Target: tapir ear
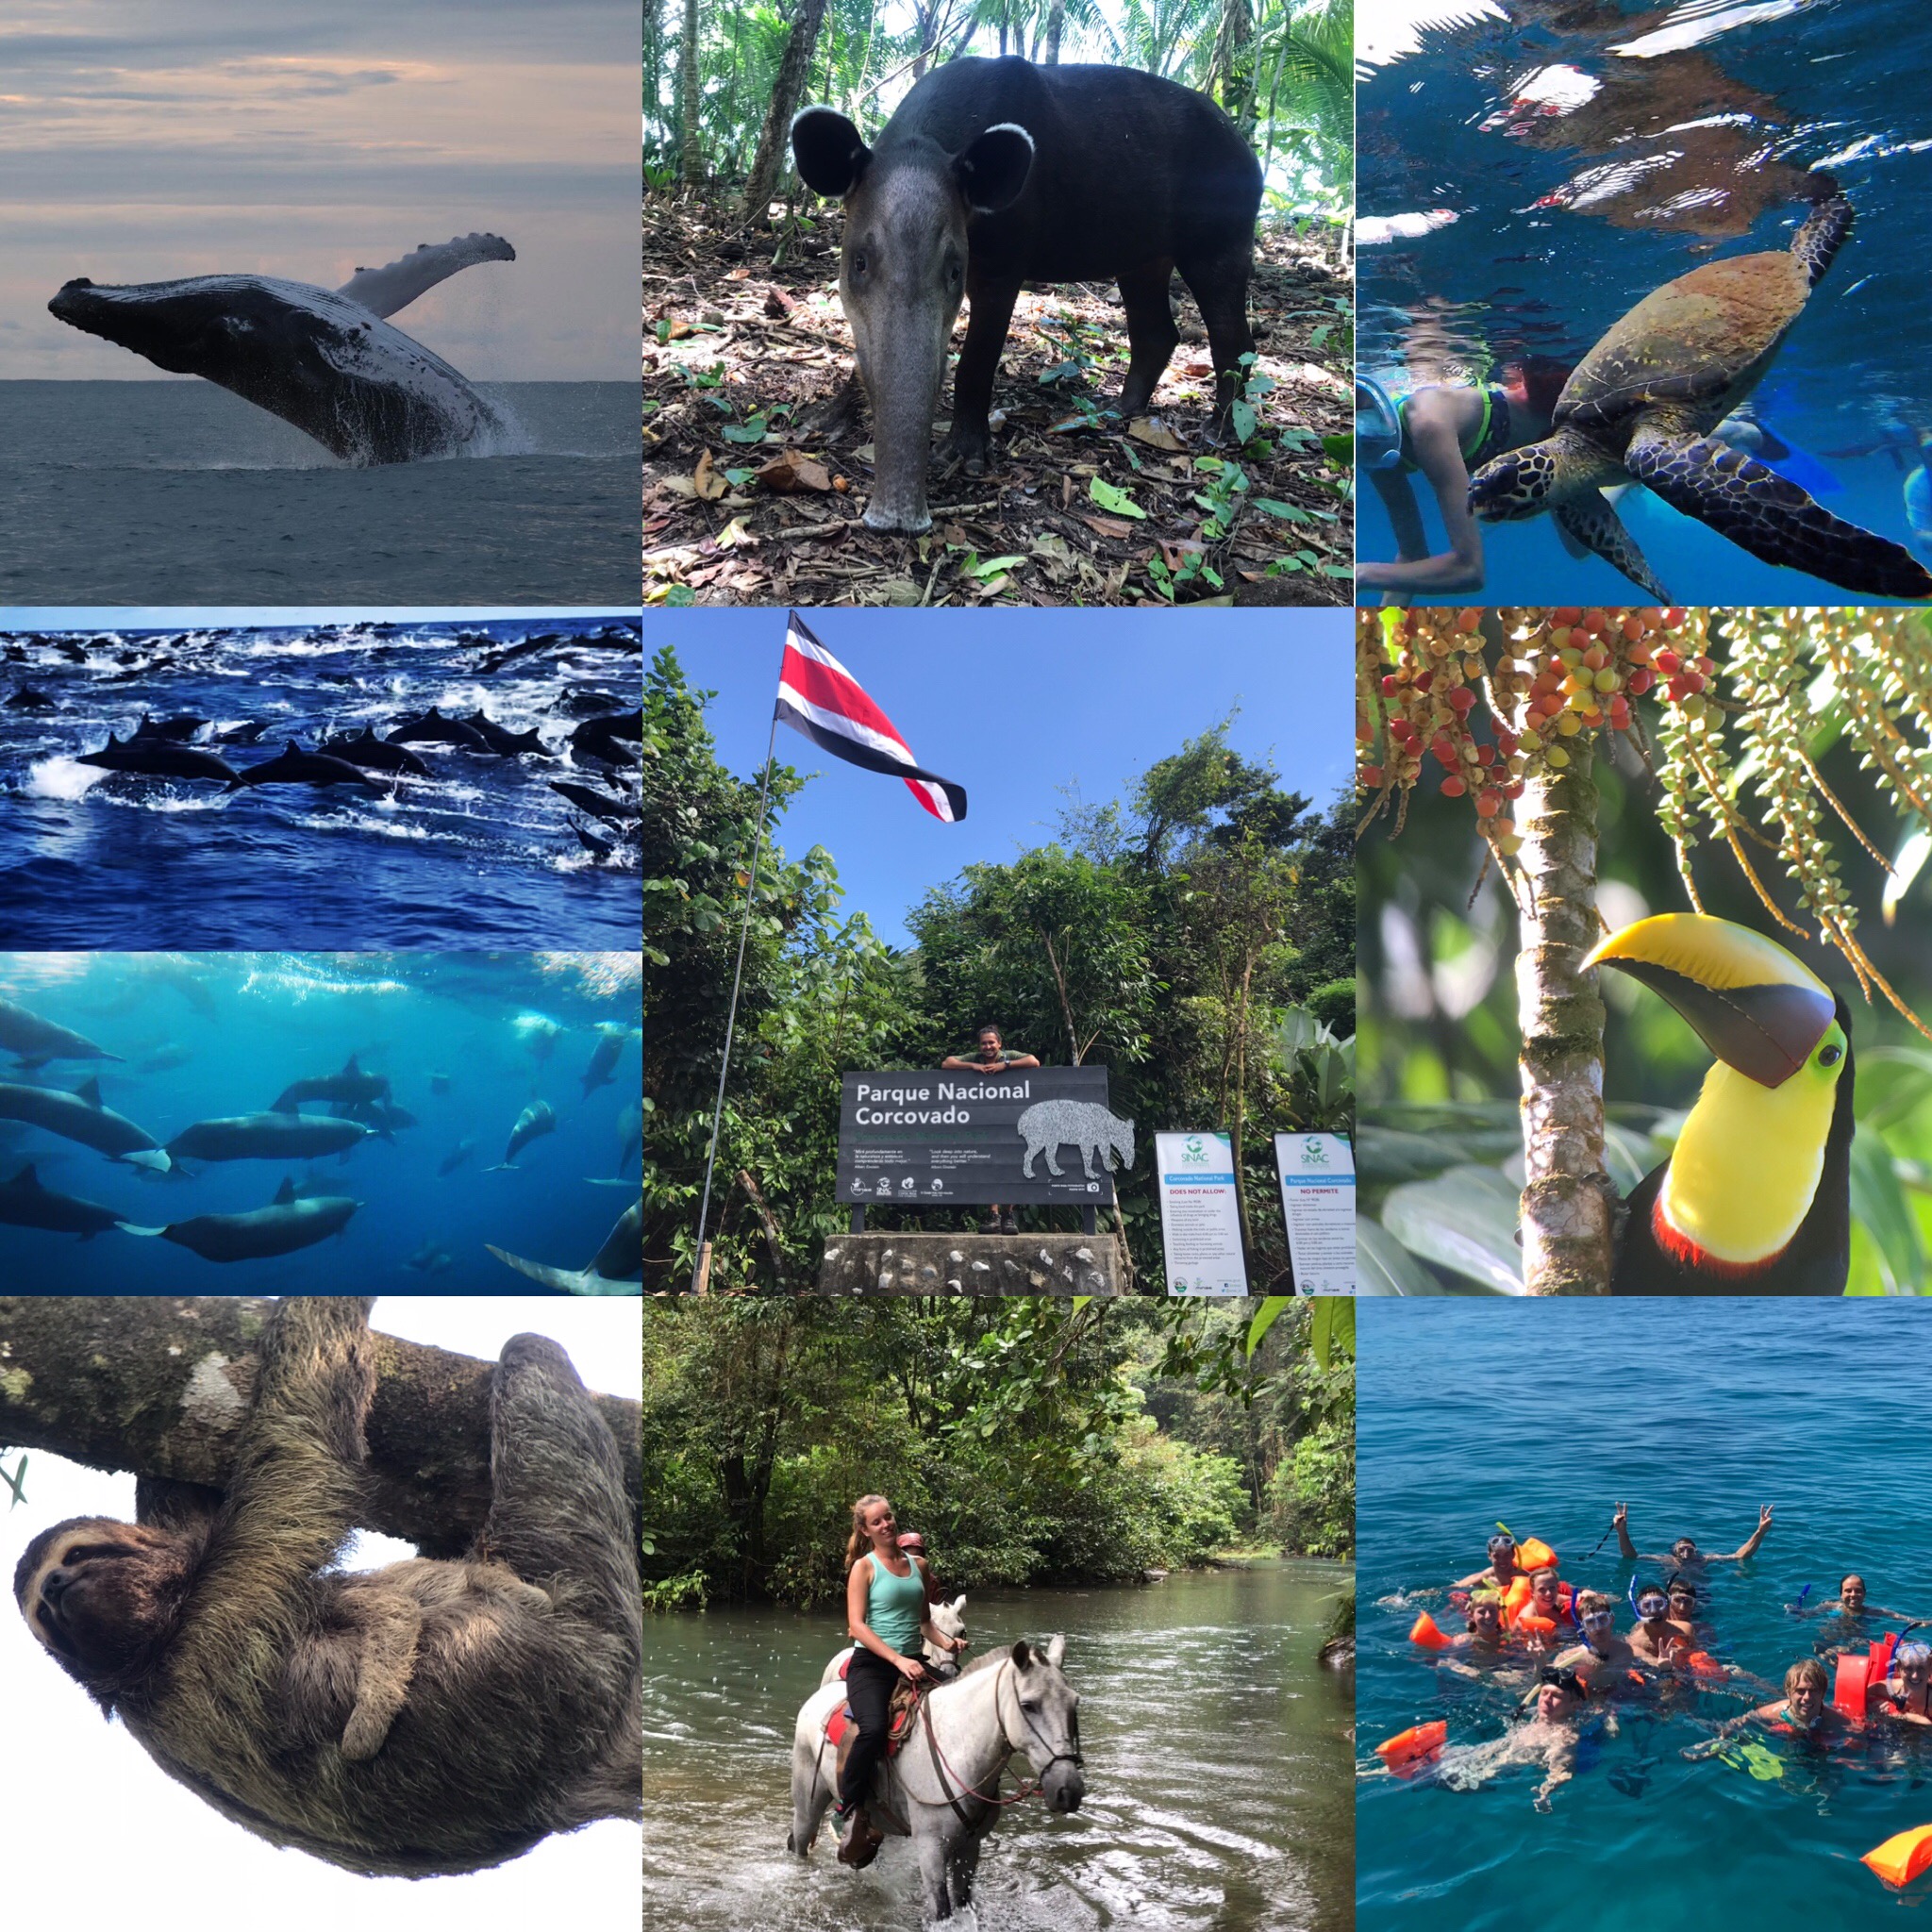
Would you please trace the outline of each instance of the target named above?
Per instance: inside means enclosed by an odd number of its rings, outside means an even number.
[[[1035,151],[1033,140],[1026,130],[1013,124],[1000,124],[987,129],[962,152],[954,166],[968,205],[974,211],[984,214],[997,213],[1011,206],[1024,191],[1032,168]]]
[[[871,159],[871,152],[852,121],[833,108],[815,105],[802,109],[791,122],[791,140],[798,173],[807,185],[819,194],[841,199],[852,192]]]

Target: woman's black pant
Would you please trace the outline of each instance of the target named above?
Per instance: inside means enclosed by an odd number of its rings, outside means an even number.
[[[863,1804],[870,1792],[874,1773],[885,1756],[889,1738],[891,1699],[902,1674],[896,1667],[863,1647],[855,1649],[845,1680],[847,1697],[857,1724],[857,1734],[847,1757],[840,1792],[841,1808]]]

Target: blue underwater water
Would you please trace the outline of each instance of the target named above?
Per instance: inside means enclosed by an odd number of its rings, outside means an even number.
[[[634,604],[638,594],[639,390],[636,383],[479,384],[513,425],[496,448],[447,458],[370,468],[345,466],[302,431],[208,382],[145,381],[0,382],[0,605],[291,605],[328,601],[399,606]]]
[[[593,619],[78,633],[0,632],[0,948],[636,948],[641,908],[635,851],[623,824],[587,812],[550,787],[557,780],[619,802],[626,773],[571,746],[571,735],[591,716],[635,713],[641,698],[637,617]],[[541,750],[501,758],[438,743],[412,743],[432,775],[398,778],[392,798],[343,786],[266,785],[228,791],[218,781],[108,773],[75,759],[134,731],[142,718],[204,720],[193,741],[238,770],[269,761],[291,740],[313,751],[325,736],[389,732],[432,707],[459,719],[478,711],[512,732],[539,731]],[[260,724],[256,744],[215,742],[222,732]],[[593,853],[573,824],[610,850]]]
[[[1358,365],[1395,393],[1424,381],[1478,379],[1525,352],[1573,361],[1644,293],[1714,258],[1786,247],[1804,212],[1808,170],[1825,169],[1852,201],[1857,221],[1746,408],[1795,454],[1771,460],[1834,514],[1911,548],[1906,488],[1920,467],[1918,434],[1932,427],[1928,272],[1932,274],[1932,99],[1919,81],[1932,57],[1932,14],[1920,0],[1688,0],[1665,9],[1627,0],[1585,8],[1511,0],[1507,15],[1420,29],[1419,47],[1363,71],[1357,92],[1358,208],[1368,219],[1446,212],[1457,218],[1425,233],[1360,250]],[[1797,571],[1764,563],[1642,491],[1632,491],[1617,508],[1674,600],[1686,604],[1875,603]],[[1597,558],[1572,558],[1548,516],[1484,527],[1488,584],[1450,601],[1630,603],[1642,593]],[[1380,499],[1364,488],[1358,556],[1391,558],[1395,541]],[[1415,478],[1433,548],[1443,541],[1426,485]]]
[[[1631,1568],[1607,1532],[1615,1502],[1626,1501],[1638,1550],[1654,1552],[1689,1534],[1707,1552],[1739,1549],[1770,1502],[1774,1524],[1753,1559],[1710,1567],[1711,1651],[1779,1687],[1786,1668],[1835,1634],[1785,1606],[1832,1599],[1846,1571],[1864,1575],[1872,1604],[1932,1619],[1932,1557],[1916,1486],[1925,1445],[1924,1388],[1932,1310],[1907,1302],[1367,1302],[1358,1316],[1357,1914],[1362,1932],[1511,1932],[1530,1914],[1584,1932],[1745,1923],[1768,1932],[1890,1924],[1932,1904],[1932,1879],[1894,1895],[1857,1860],[1894,1833],[1932,1823],[1932,1739],[1882,1724],[1826,1755],[1761,1735],[1758,1769],[1681,1757],[1724,1719],[1780,1691],[1675,1690],[1659,1705],[1623,1707],[1617,1735],[1587,1728],[1574,1780],[1558,1788],[1547,1815],[1532,1807],[1540,1772],[1515,1767],[1473,1790],[1389,1775],[1372,1747],[1419,1722],[1445,1719],[1451,1750],[1500,1735],[1517,1691],[1454,1677],[1407,1639],[1419,1609],[1458,1631],[1443,1585],[1478,1570],[1495,1526],[1551,1543],[1565,1577],[1619,1600],[1618,1631],[1628,1631]],[[1900,1629],[1905,1619],[1874,1617],[1857,1643]]]
[[[0,955],[0,999],[78,1033],[118,1059],[64,1059],[27,1073],[0,1052],[0,1080],[75,1090],[97,1077],[102,1104],[164,1144],[194,1122],[269,1110],[292,1083],[340,1073],[353,1054],[359,1072],[391,1081],[379,1129],[348,1150],[311,1160],[179,1161],[165,1178],[12,1118],[0,1119],[0,1282],[9,1293],[541,1292],[541,1287],[490,1255],[487,1242],[555,1269],[583,1270],[639,1193],[640,965],[635,953],[101,955]],[[312,1194],[359,1202],[342,1232],[286,1257],[216,1262],[167,1240],[109,1227],[90,1239],[5,1224],[7,1188],[30,1162],[42,1187],[101,1205],[136,1226],[156,1227],[269,1206],[286,1179]],[[556,1123],[501,1172],[514,1124],[537,1102],[550,1107]],[[604,1082],[586,1086],[603,1026],[624,1029],[620,1048]],[[334,1103],[306,1101],[303,1115],[331,1114]]]

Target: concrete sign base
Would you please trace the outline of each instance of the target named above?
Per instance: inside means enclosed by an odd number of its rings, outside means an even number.
[[[819,1292],[843,1294],[1119,1294],[1131,1291],[1130,1269],[1123,1244],[1114,1235],[1056,1234],[988,1235],[867,1232],[835,1237],[827,1242],[818,1284]]]

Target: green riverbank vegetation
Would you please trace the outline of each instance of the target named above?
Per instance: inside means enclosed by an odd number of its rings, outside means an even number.
[[[711,1601],[822,1605],[841,1591],[851,1503],[870,1491],[891,1497],[903,1528],[923,1533],[936,1577],[951,1591],[998,1584],[1118,1584],[1241,1553],[1353,1557],[1354,1309],[1351,1301],[1211,1304],[1012,1299],[715,1299],[658,1304],[644,1324],[645,1601],[654,1609],[700,1608]]]

